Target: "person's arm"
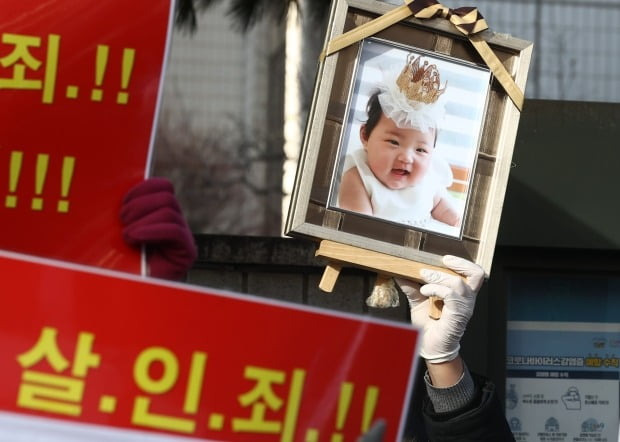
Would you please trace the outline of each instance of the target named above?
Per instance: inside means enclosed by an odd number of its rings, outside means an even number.
[[[370,200],[363,183],[357,167],[352,167],[343,174],[340,186],[339,197],[339,207],[343,209],[354,211],[360,213],[371,215],[373,214],[372,206]]]
[[[123,239],[129,245],[133,247],[145,246],[149,276],[172,280],[183,280],[197,257],[197,251],[193,236],[174,193],[173,185],[168,179],[155,177],[146,179],[133,187],[129,190],[122,201],[120,215]]]
[[[420,348],[420,354],[425,360],[427,371],[425,378],[429,397],[438,410],[451,411],[469,402],[474,397],[473,384],[459,353],[461,338],[474,309],[476,294],[484,280],[484,272],[478,265],[457,257],[447,256],[443,259],[445,265],[466,278],[430,270],[422,270],[421,275],[427,284],[421,286],[418,282],[401,279],[395,279],[407,297],[410,306],[411,322],[422,330],[422,344]],[[442,297],[444,304],[441,316],[438,320],[430,319],[428,295]]]
[[[472,402],[476,395],[476,387],[469,371],[460,356],[453,360],[444,363],[434,364],[427,362],[427,371],[424,378],[427,394],[433,411],[439,414],[454,412],[462,409]]]
[[[422,412],[428,440],[434,442],[450,441],[469,442],[514,442],[514,437],[509,427],[493,383],[484,377],[469,373],[465,367],[464,378],[469,378],[469,383],[473,392],[473,398],[459,406],[443,410],[438,408],[436,404],[458,404],[453,400],[446,400],[447,396],[451,399],[462,397],[467,383],[463,380],[455,386],[444,389],[437,389],[427,385],[428,397],[423,406]],[[441,395],[436,397],[436,390]]]
[[[514,441],[492,383],[480,377],[471,375],[459,355],[460,341],[474,309],[476,296],[484,280],[484,271],[474,263],[454,256],[444,256],[443,264],[463,277],[457,276],[438,271],[422,270],[421,275],[426,284],[421,286],[413,281],[397,279],[399,285],[409,301],[412,323],[422,330],[420,354],[425,360],[427,369],[425,377],[427,397],[423,410],[426,432],[431,441],[455,440],[464,441]],[[429,318],[429,295],[443,298],[444,304],[440,319],[436,320]]]
[[[432,382],[432,385],[438,388],[444,388],[453,386],[459,382],[463,376],[464,370],[464,364],[460,356],[457,356],[456,358],[450,361],[435,364],[427,362],[427,371],[429,380]]]

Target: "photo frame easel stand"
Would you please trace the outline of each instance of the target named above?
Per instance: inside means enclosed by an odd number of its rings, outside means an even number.
[[[284,231],[286,235],[312,239],[320,243],[316,256],[325,258],[328,263],[318,287],[327,293],[332,291],[343,266],[354,266],[376,273],[375,289],[366,303],[374,307],[394,306],[399,299],[390,278],[396,276],[424,283],[419,272],[424,268],[455,274],[440,265],[442,256],[451,255],[460,256],[480,266],[488,278],[491,268],[523,100],[534,43],[490,30],[480,13],[474,8],[461,8],[458,14],[443,5],[407,0],[399,7],[374,0],[333,0],[324,49],[321,54],[314,92],[291,198],[291,204]],[[484,112],[477,155],[471,178],[471,193],[466,200],[466,212],[461,239],[452,239],[439,232],[414,232],[411,227],[338,209],[330,200],[331,184],[339,172],[337,165],[342,133],[358,66],[359,43],[370,37],[398,46],[435,53],[458,64],[488,67],[494,73]],[[386,302],[375,302],[378,287],[388,287]],[[441,303],[434,300],[430,317],[439,317]]]
[[[347,264],[377,273],[375,287],[383,285],[393,277],[401,277],[413,280],[425,284],[419,272],[423,269],[435,270],[463,277],[451,270],[385,254],[328,240],[321,240],[315,256],[326,258],[328,262],[319,285],[320,289],[328,293],[332,292],[343,265]],[[439,297],[430,297],[429,318],[440,319],[443,302]]]

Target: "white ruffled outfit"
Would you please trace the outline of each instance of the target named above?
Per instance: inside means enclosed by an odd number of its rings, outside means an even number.
[[[434,155],[424,178],[414,186],[401,189],[391,189],[382,184],[375,176],[368,166],[366,151],[362,149],[357,149],[346,157],[343,173],[353,167],[357,168],[371,202],[373,210],[373,216],[391,221],[416,227],[424,228],[431,219],[431,212],[434,206],[434,196],[447,197],[447,189],[452,183],[453,179],[451,170],[447,162],[438,155]]]

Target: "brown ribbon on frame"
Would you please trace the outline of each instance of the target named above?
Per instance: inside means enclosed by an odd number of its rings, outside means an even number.
[[[420,19],[443,18],[448,20],[463,34],[467,36],[469,40],[505,90],[519,111],[523,109],[524,97],[523,93],[516,84],[511,76],[486,42],[477,33],[488,29],[487,23],[475,7],[464,7],[453,9],[444,6],[435,0],[405,0],[405,4],[392,10],[377,18],[361,25],[329,41],[326,48],[320,55],[321,62],[328,56],[363,39],[375,34],[411,16]]]

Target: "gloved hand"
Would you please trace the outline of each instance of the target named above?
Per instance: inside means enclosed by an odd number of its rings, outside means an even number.
[[[423,330],[422,342],[419,354],[429,362],[436,363],[451,361],[458,356],[460,348],[460,341],[474,310],[476,296],[484,280],[484,272],[481,267],[465,259],[449,255],[445,255],[442,260],[445,266],[466,277],[465,279],[457,276],[438,271],[423,269],[420,273],[426,284],[422,285],[410,280],[399,278],[395,279],[409,300],[411,316],[411,322]],[[440,318],[436,320],[429,318],[429,301],[428,296],[437,296],[444,300],[444,306]]]
[[[149,178],[136,185],[128,191],[122,202],[120,217],[123,228],[122,232],[125,242],[131,246],[138,247],[142,245],[146,245],[146,253],[150,276],[166,279],[177,280],[183,279],[197,257],[197,251],[193,236],[175,196],[172,183],[164,178]]]

